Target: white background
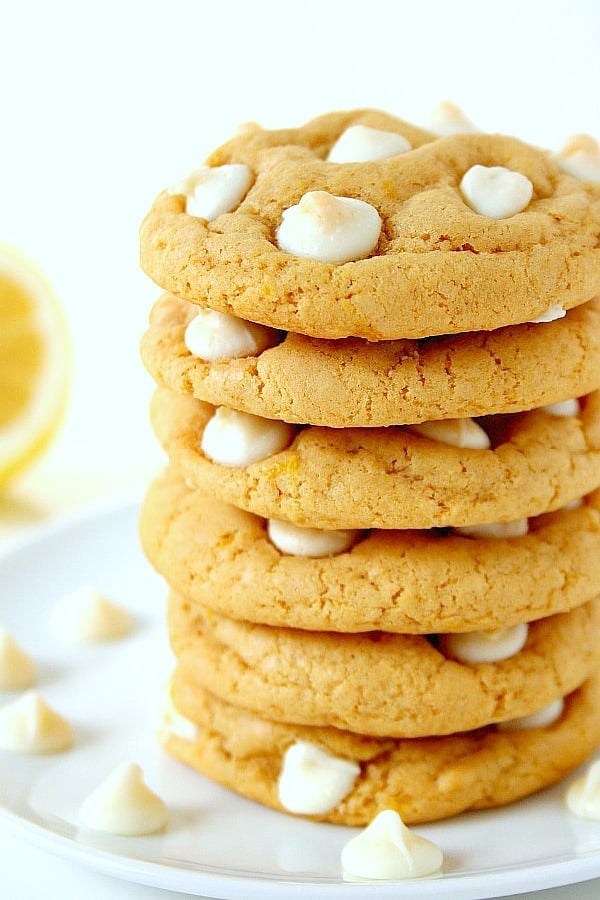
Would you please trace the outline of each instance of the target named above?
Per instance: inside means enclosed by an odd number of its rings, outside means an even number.
[[[2,0],[0,4],[0,242],[13,244],[31,256],[51,280],[67,314],[74,346],[74,381],[69,411],[62,433],[49,454],[1,505],[0,512],[17,520],[81,503],[98,495],[140,485],[162,462],[146,420],[151,384],[138,359],[138,342],[157,289],[138,271],[137,228],[155,193],[193,168],[242,121],[254,120],[266,127],[292,126],[329,109],[376,106],[423,125],[439,100],[453,99],[481,129],[505,131],[551,148],[560,146],[571,133],[585,131],[600,137],[600,4],[591,0],[505,0],[501,2],[331,2],[308,0],[299,3],[169,0],[165,2],[36,2]]]

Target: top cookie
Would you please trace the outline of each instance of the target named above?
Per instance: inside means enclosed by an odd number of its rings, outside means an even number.
[[[296,130],[265,131],[255,127],[232,139],[208,158],[208,167],[248,166],[246,182],[239,184],[225,213],[214,203],[208,219],[186,213],[185,193],[161,193],[140,229],[142,267],[162,288],[195,303],[278,328],[324,338],[363,337],[372,340],[413,338],[495,328],[534,320],[551,310],[566,310],[590,299],[600,291],[600,186],[562,173],[547,153],[507,136],[459,133],[441,139],[383,113],[363,110],[325,115]],[[406,137],[412,149],[373,162],[334,162],[326,158],[341,134],[356,124]],[[354,213],[329,207],[329,196],[363,201],[351,238],[368,231],[367,245],[350,250],[350,260],[329,262],[314,258],[314,235],[302,232],[308,221],[327,243]],[[498,185],[501,196],[512,190],[510,179],[518,176],[515,190],[530,182],[531,200],[521,196],[521,212],[480,205],[481,194],[493,200],[495,173],[510,183]],[[279,230],[286,212],[306,195],[316,199],[300,223],[300,249],[290,252],[288,215],[285,236]],[[472,186],[462,180],[473,167],[492,167],[477,172],[481,181]],[[193,191],[194,178],[177,190]]]

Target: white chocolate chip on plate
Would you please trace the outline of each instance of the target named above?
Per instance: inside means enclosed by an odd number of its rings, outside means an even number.
[[[388,809],[379,813],[367,827],[342,848],[341,861],[344,875],[364,879],[394,880],[413,878],[419,878],[439,872],[443,863],[443,855],[441,849],[434,843],[416,834],[405,825],[396,811]]]
[[[533,186],[530,180],[523,174],[501,166],[489,167],[475,164],[464,175],[460,184],[462,195],[472,209],[478,214],[495,219],[503,219],[514,215],[524,210],[528,205],[533,195]]]
[[[31,686],[36,680],[36,668],[32,659],[17,643],[9,632],[4,628],[0,626],[0,691],[7,691],[22,690]]]
[[[277,243],[280,249],[296,256],[316,259],[322,262],[338,264],[361,259],[369,255],[377,245],[381,231],[382,221],[376,209],[361,199],[334,196],[324,191],[312,191],[303,195],[298,204],[285,210],[276,234]]]
[[[409,141],[401,135],[393,132],[384,131],[361,125],[350,127],[343,132],[331,148],[327,160],[336,163],[378,161],[409,151],[412,147]]]

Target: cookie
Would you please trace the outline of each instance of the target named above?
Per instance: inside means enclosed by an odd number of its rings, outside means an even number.
[[[600,741],[600,678],[596,675],[566,699],[564,711],[558,721],[544,727],[503,732],[493,725],[476,731],[443,737],[392,740],[367,738],[337,729],[277,724],[225,703],[204,691],[177,697],[176,706],[185,717],[194,712],[200,730],[195,742],[172,735],[165,738],[167,752],[219,783],[263,804],[282,810],[277,788],[285,753],[296,741],[307,742],[359,766],[359,773],[343,799],[327,811],[310,817],[340,824],[359,826],[368,824],[380,810],[392,808],[409,824],[445,818],[467,810],[502,806],[557,782],[590,756]]]
[[[600,387],[600,299],[571,310],[565,318],[549,323],[512,326],[493,332],[481,332],[421,341],[391,341],[372,343],[359,339],[319,340],[292,333],[258,355],[209,363],[190,354],[184,341],[185,328],[198,312],[196,306],[166,294],[156,303],[140,350],[148,371],[158,383],[216,406],[224,405],[270,419],[334,427],[372,427],[523,411],[587,394]]]
[[[457,134],[439,138],[382,113],[362,110],[325,116],[295,130],[271,131],[251,129],[227,143],[208,158],[208,167],[240,166],[248,181],[221,213],[219,204],[203,218],[185,212],[192,207],[183,193],[161,193],[141,227],[141,267],[164,289],[184,299],[276,328],[324,338],[362,337],[374,341],[493,329],[537,319],[553,308],[570,309],[600,294],[600,250],[597,239],[600,226],[600,186],[563,173],[547,153],[507,136],[483,134]],[[308,249],[295,250],[287,239],[292,209],[307,212],[305,197],[315,200],[314,192],[322,192],[311,215],[299,217],[318,235],[324,221],[334,233],[347,212],[328,197],[360,200],[380,224],[373,239],[340,262],[321,261],[309,238]],[[413,149],[377,161],[336,163],[324,158],[348,126],[365,125],[405,136]],[[480,206],[478,196],[490,194],[490,184],[466,184],[466,173],[480,179],[499,169],[508,170],[508,190],[500,186],[499,200],[515,192],[514,181],[529,185],[530,194],[514,210]],[[194,176],[178,190],[194,189]],[[362,226],[356,226],[350,236],[353,241]]]
[[[371,736],[414,737],[445,735],[527,715],[574,690],[597,668],[600,661],[600,600],[564,613],[493,635],[492,641],[478,634],[470,648],[490,662],[465,663],[459,649],[445,643],[444,636],[394,635],[380,632],[346,635],[278,628],[238,621],[193,607],[178,595],[171,595],[168,618],[171,644],[179,660],[172,685],[176,706],[180,685],[190,697],[203,688],[227,702],[251,710],[270,720],[292,724],[331,726]]]
[[[488,428],[502,431],[493,450],[462,449],[435,441],[404,428],[334,429],[311,426],[298,431],[290,447],[249,465],[238,467],[214,463],[201,452],[200,445],[215,408],[195,399],[160,388],[154,396],[151,413],[154,431],[176,470],[192,485],[217,498],[266,517],[285,520],[317,528],[428,528],[508,521],[548,512],[590,492],[600,484],[600,394],[596,392],[585,398],[580,416],[563,418],[537,410],[490,423]]]
[[[194,610],[205,607],[234,618],[315,631],[425,633],[482,630],[510,626],[565,611],[600,595],[600,491],[590,495],[582,508],[555,512],[529,521],[529,534],[509,539],[474,538],[432,531],[374,531],[367,534],[348,551],[331,557],[313,559],[283,554],[268,539],[265,519],[191,491],[173,470],[164,472],[149,488],[140,517],[141,542],[149,559],[176,592],[183,594]]]

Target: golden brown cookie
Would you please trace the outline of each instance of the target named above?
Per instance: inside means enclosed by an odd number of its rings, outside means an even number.
[[[488,427],[505,431],[493,450],[461,449],[434,441],[403,428],[333,429],[312,426],[298,432],[290,448],[240,469],[213,463],[200,451],[202,433],[215,408],[189,397],[177,395],[162,387],[154,396],[151,415],[155,432],[176,470],[192,485],[217,498],[261,515],[319,528],[426,528],[508,521],[554,510],[600,485],[600,392],[587,395],[579,417],[561,418],[537,410],[494,422]]]
[[[417,635],[395,635],[378,632],[355,635],[345,635],[280,628],[241,622],[195,608],[177,595],[171,595],[168,615],[171,644],[179,659],[172,686],[176,707],[180,689],[191,698],[202,688],[229,703],[248,709],[270,720],[291,724],[334,727],[376,737],[415,737],[445,735],[527,715],[575,690],[600,664],[600,600],[564,613],[516,629],[528,632],[523,648],[502,661],[469,664],[449,657],[442,643]]]
[[[141,266],[162,288],[192,302],[289,331],[325,338],[363,337],[372,340],[411,338],[495,328],[533,320],[558,303],[567,310],[600,294],[600,186],[563,174],[547,153],[507,136],[483,134],[460,134],[439,138],[377,111],[359,110],[323,116],[298,129],[276,131],[250,130],[228,142],[209,157],[208,166],[238,163],[249,165],[254,181],[238,208],[209,222],[186,214],[186,197],[164,193],[157,198],[141,228]],[[292,255],[278,248],[275,235],[284,212],[313,189],[365,201],[377,210],[383,222],[378,244],[370,257],[337,265]],[[478,214],[464,200],[459,187],[464,174],[475,165],[504,167],[523,174],[533,183],[533,199],[521,213],[497,220]],[[356,123],[405,134],[414,149],[383,160],[363,163],[332,163],[323,158],[342,132]]]
[[[528,730],[500,731],[495,726],[445,737],[394,740],[365,738],[339,729],[281,725],[224,703],[205,692],[177,696],[176,707],[188,719],[193,711],[201,731],[196,741],[188,741],[174,735],[164,740],[168,752],[214,780],[250,798],[281,810],[278,794],[278,781],[284,753],[296,741],[308,741],[338,757],[359,763],[361,771],[349,793],[333,810],[312,818],[348,825],[367,825],[382,809],[395,808],[407,824],[449,817],[463,811],[502,806],[557,782],[592,754],[600,741],[600,677],[595,676],[567,698],[563,715],[552,725]]]
[[[375,630],[400,633],[422,633],[464,631],[504,627],[562,612],[588,601],[600,593],[600,492],[593,493],[581,509],[562,510],[531,520],[529,535],[507,539],[466,538],[457,534],[426,531],[372,531],[350,550],[332,557],[313,559],[281,554],[268,539],[264,519],[190,490],[171,469],[156,479],[147,493],[140,519],[141,538],[146,555],[175,591],[183,594],[193,609],[206,607],[229,616],[272,625],[326,631],[355,632]]]
[[[196,314],[196,306],[165,294],[152,309],[149,328],[142,341],[142,358],[153,379],[179,393],[188,393],[215,406],[223,405],[275,420],[334,427],[379,426],[522,411],[585,395],[600,387],[600,299],[571,310],[565,318],[548,323],[512,326],[493,332],[484,332],[420,341],[391,341],[372,343],[359,339],[329,341],[288,333],[281,343],[253,357],[210,363],[192,356],[184,342],[185,327]]]

